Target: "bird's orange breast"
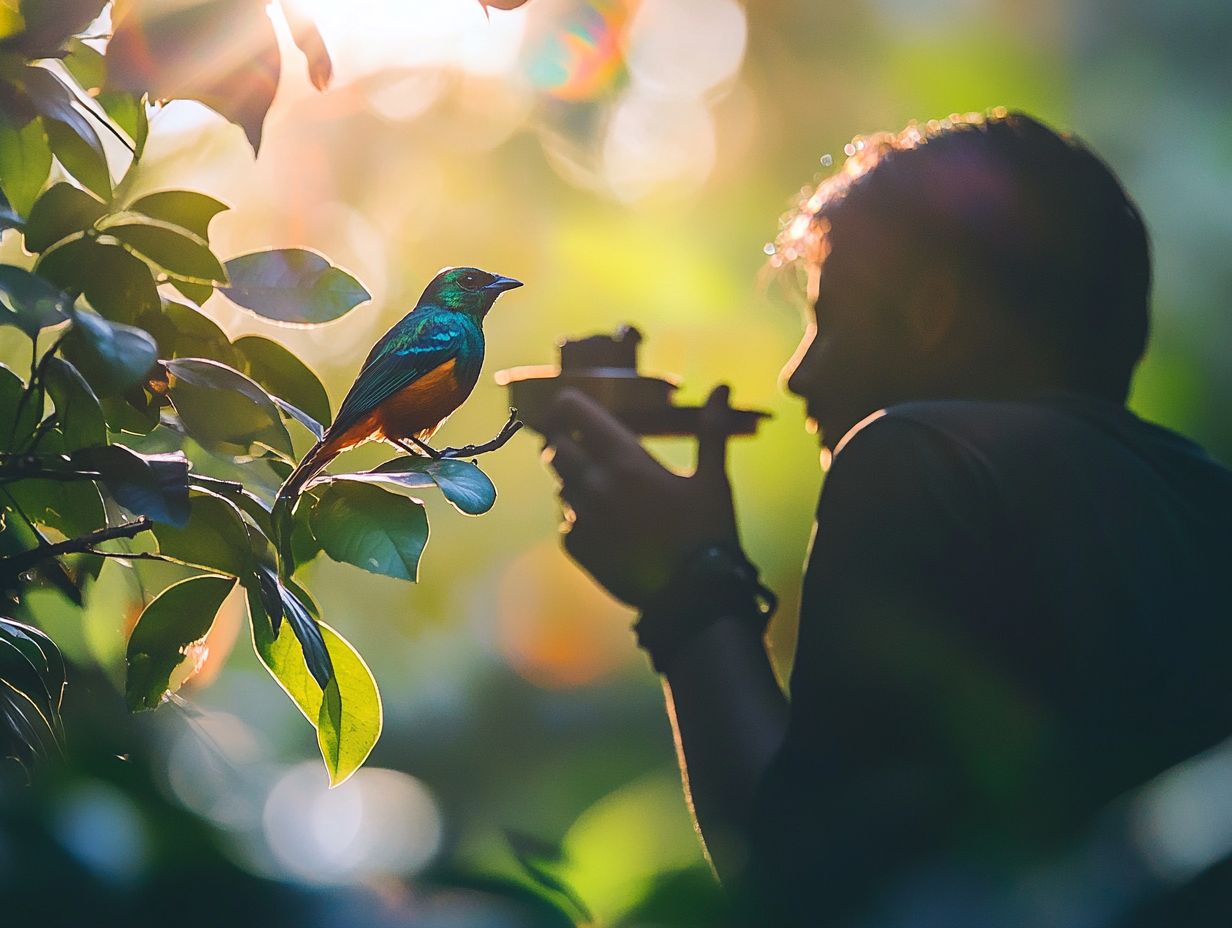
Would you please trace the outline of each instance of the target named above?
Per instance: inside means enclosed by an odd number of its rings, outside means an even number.
[[[430,434],[466,399],[474,385],[461,383],[456,375],[456,359],[450,359],[401,390],[374,411],[383,437],[400,438]]]

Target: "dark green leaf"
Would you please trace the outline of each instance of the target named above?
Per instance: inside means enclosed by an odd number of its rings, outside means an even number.
[[[0,233],[9,228],[24,229],[24,223],[21,216],[16,213],[9,202],[2,189],[0,189]]]
[[[166,367],[171,376],[168,394],[187,430],[204,448],[230,454],[248,453],[255,443],[290,456],[293,452],[289,436],[272,399],[258,384],[231,368],[210,360],[182,358],[166,361]]]
[[[189,485],[189,462],[182,452],[145,455],[118,444],[84,448],[69,455],[75,465],[101,474],[100,480],[117,503],[135,515],[144,515],[157,522],[181,528],[186,526],[190,518]]]
[[[469,515],[477,515],[487,512],[494,504],[497,493],[492,481],[476,464],[460,459],[445,459],[437,460],[414,456],[403,456],[387,462],[364,474],[346,475],[346,479],[391,483],[406,488],[418,488],[436,485],[447,499],[460,511]]]
[[[106,0],[21,0],[19,8],[25,23],[25,30],[16,39],[19,48],[30,58],[52,57],[68,38],[81,32],[100,14]]]
[[[200,284],[220,284],[226,281],[224,269],[203,240],[192,233],[160,220],[150,220],[138,223],[109,224],[105,228],[106,233],[124,243],[140,255],[172,276]]]
[[[51,638],[37,628],[8,618],[0,618],[0,637],[10,643],[25,656],[42,679],[50,704],[58,710],[67,681],[66,667],[61,653]]]
[[[73,311],[74,324],[61,345],[62,354],[76,366],[98,395],[109,397],[121,395],[145,381],[157,359],[157,346],[149,334],[138,328],[108,321],[94,314],[82,311]]]
[[[178,278],[172,278],[170,282],[175,289],[192,304],[199,307],[204,305],[207,300],[215,293],[213,285],[196,283]]]
[[[428,521],[422,504],[364,483],[339,478],[325,485],[311,513],[312,530],[322,548],[331,558],[360,567],[371,572],[415,582],[420,557],[428,539]]]
[[[75,233],[90,229],[106,212],[106,206],[99,198],[64,181],[50,186],[38,199],[30,212],[25,231],[25,246],[31,252],[42,252],[57,242]]]
[[[332,419],[329,397],[319,379],[298,357],[276,342],[257,336],[245,336],[235,341],[235,347],[246,358],[249,376],[276,396],[297,407],[318,423],[329,423]]]
[[[125,392],[123,396],[104,396],[99,398],[109,429],[114,432],[123,432],[135,435],[147,435],[157,427],[160,421],[160,407],[141,387],[135,387]]]
[[[133,143],[135,154],[139,158],[143,151],[148,134],[148,120],[145,103],[136,95],[124,92],[106,91],[99,94],[96,99],[112,122],[127,134]]]
[[[505,836],[516,859],[530,878],[554,897],[562,899],[568,904],[579,923],[590,923],[594,921],[594,917],[576,890],[561,877],[556,871],[563,855],[560,848],[529,835],[511,830],[505,830]]]
[[[231,284],[219,290],[234,302],[267,318],[286,323],[313,324],[327,322],[340,317],[361,303],[370,299],[368,292],[348,273],[331,265],[322,255],[303,249],[285,249],[251,253],[226,262],[226,270]]]
[[[83,293],[93,309],[107,318],[119,322],[132,324],[147,310],[160,308],[161,302],[152,271],[146,263],[117,244],[101,242],[90,237],[68,240],[45,252],[35,266],[35,271],[71,294]]]
[[[307,668],[297,638],[284,633],[273,638],[267,626],[254,614],[252,624],[254,647],[270,673],[318,732],[318,742],[333,787],[342,783],[360,767],[379,738],[383,722],[381,698],[371,671],[350,643],[328,625],[318,623],[332,664],[333,672],[328,698]],[[250,609],[254,606],[254,595],[249,590]],[[255,608],[262,608],[257,598]]]
[[[84,378],[71,363],[58,357],[51,357],[45,361],[43,381],[56,411],[57,425],[64,439],[65,450],[73,450],[105,444],[107,439],[106,423],[96,395]]]
[[[235,585],[234,577],[208,574],[187,579],[168,587],[145,608],[129,640],[126,658],[127,666],[126,697],[130,711],[155,709],[169,692],[171,675],[182,662],[192,659],[191,646],[201,641],[208,633],[222,604]]]
[[[152,335],[158,344],[160,359],[188,357],[206,358],[239,369],[243,364],[243,358],[216,323],[197,309],[171,300],[164,300],[161,310],[145,313],[139,321],[142,327]]]
[[[25,384],[22,379],[7,368],[0,365],[0,451],[13,451],[23,446],[37,425],[41,411],[25,395]]]
[[[68,40],[66,47],[67,51],[62,60],[65,67],[83,91],[94,91],[101,87],[105,79],[106,68],[103,54],[77,37]]]
[[[33,119],[21,125],[13,125],[0,117],[0,186],[13,209],[19,216],[28,216],[33,205],[49,174],[52,161],[51,151],[41,120]]]
[[[188,230],[208,243],[210,221],[219,213],[228,209],[227,205],[205,194],[182,190],[168,190],[148,194],[134,201],[126,209]]]
[[[29,647],[36,640],[20,630],[30,628],[3,618],[0,622],[0,749],[5,757],[13,757],[22,762],[40,760],[59,752],[62,742],[62,727],[59,716],[59,706],[62,683],[45,669],[40,657],[41,649]]]
[[[101,197],[109,198],[112,190],[112,182],[107,162],[101,152],[101,146],[97,149],[82,136],[83,131],[89,133],[95,142],[99,141],[93,127],[81,117],[80,123],[74,126],[45,116],[43,122],[51,150],[68,173]]]
[[[67,321],[66,312],[68,301],[64,293],[40,276],[18,267],[0,264],[0,325],[14,325],[34,339],[42,328]]]
[[[259,147],[263,122],[278,84],[280,65],[276,34],[263,5],[252,0],[190,0],[184,3],[168,4],[155,3],[129,4],[116,20],[107,55],[107,88],[149,94],[152,99],[194,99],[203,103],[243,129],[255,151]],[[243,37],[243,54],[220,55],[219,49],[234,49],[237,37]]]
[[[189,565],[217,571],[245,579],[253,575],[255,565],[246,529],[240,511],[227,500],[211,493],[194,491],[189,500],[190,513],[187,522],[181,526],[159,525],[153,530],[160,552],[165,556]]]
[[[67,538],[75,538],[103,527],[107,523],[106,513],[97,487],[89,480],[68,482],[38,479],[25,479],[8,485],[5,490],[25,515],[36,523],[56,530]],[[63,440],[57,431],[51,430],[45,434],[38,449],[43,452],[58,453],[63,451]]]

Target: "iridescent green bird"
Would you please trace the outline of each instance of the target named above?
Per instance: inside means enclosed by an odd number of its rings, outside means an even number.
[[[500,293],[522,286],[520,281],[467,266],[442,270],[426,288],[414,309],[376,343],[328,430],[285,481],[277,496],[280,507],[289,507],[305,485],[339,453],[371,440],[386,440],[409,450],[435,457],[440,454],[426,442],[471,393],[479,377],[485,349],[482,321]],[[510,435],[517,425],[512,417],[502,436]]]

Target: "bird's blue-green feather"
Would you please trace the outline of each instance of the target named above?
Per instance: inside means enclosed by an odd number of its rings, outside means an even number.
[[[439,307],[421,306],[392,328],[377,344],[368,357],[354,385],[345,398],[330,431],[343,430],[358,421],[419,378],[452,359],[456,359],[460,377],[477,374],[483,358],[483,337],[478,325],[467,315]]]

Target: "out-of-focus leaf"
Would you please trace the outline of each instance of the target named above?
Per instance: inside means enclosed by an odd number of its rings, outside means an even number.
[[[205,448],[231,454],[247,453],[255,443],[290,456],[293,452],[291,441],[274,402],[258,384],[226,365],[200,358],[182,358],[166,361],[166,368],[171,376],[168,394],[187,430]]]
[[[120,91],[104,91],[95,98],[112,122],[127,134],[133,143],[136,156],[139,158],[143,152],[148,133],[148,118],[145,104],[139,95]]]
[[[93,309],[110,320],[131,324],[146,310],[159,308],[161,304],[153,274],[148,265],[119,245],[88,238],[69,239],[45,252],[35,266],[35,271],[71,294],[83,293]]]
[[[205,242],[209,241],[209,226],[213,218],[221,212],[230,209],[227,205],[205,194],[183,190],[165,190],[142,196],[127,207],[128,211],[139,213],[154,219],[160,220],[188,230]]]
[[[346,475],[345,479],[369,482],[394,484],[404,488],[420,488],[434,485],[440,488],[443,494],[460,512],[470,515],[477,515],[487,512],[494,504],[497,495],[495,485],[477,465],[461,459],[433,459],[408,455],[393,459],[366,473]]]
[[[21,216],[18,215],[4,194],[3,189],[0,187],[0,232],[11,228],[24,229],[24,223]]]
[[[322,255],[303,249],[283,249],[251,253],[227,261],[225,266],[231,285],[219,290],[234,302],[267,318],[286,323],[303,324],[318,324],[338,318],[369,299],[370,295],[354,277],[329,263]]]
[[[107,439],[106,423],[96,395],[84,378],[70,362],[58,357],[50,357],[44,364],[44,383],[56,411],[58,428],[64,439],[65,450],[72,450],[105,444]]]
[[[0,637],[8,641],[25,656],[43,680],[45,691],[50,703],[58,710],[67,681],[66,667],[62,655],[52,639],[40,630],[30,625],[7,618],[0,618]]]
[[[51,639],[35,628],[6,618],[0,618],[0,756],[12,757],[23,763],[41,760],[62,749],[63,731],[59,713],[65,678],[63,659]]]
[[[189,498],[190,513],[187,522],[181,525],[156,525],[154,531],[160,554],[189,565],[228,574],[246,580],[253,576],[255,565],[246,529],[240,512],[232,503],[212,493],[194,491]]]
[[[66,53],[62,60],[65,67],[82,89],[88,92],[99,89],[105,80],[106,68],[103,54],[79,38],[73,37],[66,44]]]
[[[594,917],[575,889],[555,871],[563,855],[560,848],[521,832],[505,829],[505,837],[516,859],[531,879],[555,899],[566,901],[577,923],[588,924],[594,922]]]
[[[66,182],[60,182],[51,186],[38,198],[30,212],[25,231],[25,246],[31,252],[42,252],[57,242],[75,233],[90,229],[106,212],[106,204],[92,194]]]
[[[62,323],[69,318],[66,312],[68,302],[64,293],[40,276],[18,267],[0,264],[0,325],[12,325],[22,330],[27,336],[34,338],[42,328]]]
[[[41,121],[33,118],[21,125],[12,124],[0,114],[0,186],[13,209],[19,216],[28,216],[33,205],[49,174],[52,161],[51,150]]]
[[[318,732],[318,743],[328,771],[331,786],[340,785],[360,767],[379,738],[383,722],[381,699],[373,675],[353,646],[327,624],[319,623],[333,667],[333,678],[324,691],[306,668],[297,638],[284,632],[273,639],[266,625],[254,617],[252,624],[254,645],[258,655],[271,674]]]
[[[204,241],[191,232],[160,220],[149,219],[141,222],[109,224],[105,226],[105,231],[172,276],[201,284],[225,284],[225,271]]]
[[[236,583],[233,577],[208,574],[186,579],[167,588],[147,605],[130,637],[126,657],[127,668],[126,697],[130,711],[155,709],[168,693],[171,674],[185,659],[190,646],[204,639],[212,626],[219,608]]]
[[[329,423],[332,419],[329,397],[319,379],[298,357],[276,342],[257,336],[245,336],[235,341],[235,347],[246,359],[249,376],[275,396],[284,400],[306,413],[318,423]]]
[[[23,380],[6,367],[0,365],[0,451],[12,451],[22,446],[36,427],[41,412],[28,399],[24,399],[25,387]]]
[[[19,36],[15,36],[15,44],[29,58],[53,57],[69,37],[79,34],[100,14],[106,0],[25,0],[21,0],[18,6],[24,22],[25,29]]]
[[[264,118],[274,97],[281,69],[276,34],[262,4],[247,0],[208,0],[171,4],[118,0],[113,7],[113,34],[107,51],[107,89],[149,93],[154,100],[193,99],[201,102],[244,130],[255,152],[259,147]],[[238,40],[243,42],[242,54],[221,54],[219,50],[236,49]]]
[[[307,60],[310,79],[317,90],[324,90],[331,80],[333,68],[331,58],[318,29],[309,15],[302,9],[298,0],[282,0],[281,5],[296,45],[304,54]]]
[[[311,511],[311,527],[323,550],[333,559],[354,565],[374,573],[411,581],[416,581],[419,560],[428,539],[428,522],[422,503],[393,494],[372,485],[339,478],[327,484],[320,491],[320,498]]]
[[[109,321],[94,314],[82,311],[72,311],[74,325],[61,344],[62,354],[75,365],[99,396],[117,396],[144,382],[157,359],[157,346],[149,334],[138,328]]]
[[[164,300],[161,310],[144,313],[138,322],[156,339],[161,359],[188,357],[206,358],[238,369],[243,366],[243,359],[221,328],[211,319],[195,308],[170,300]]]
[[[116,502],[135,515],[144,515],[156,522],[182,528],[188,524],[191,511],[189,497],[189,462],[182,452],[145,455],[117,443],[106,446],[83,448],[69,455],[74,465],[100,473],[99,479]]]

